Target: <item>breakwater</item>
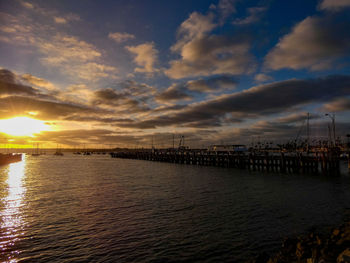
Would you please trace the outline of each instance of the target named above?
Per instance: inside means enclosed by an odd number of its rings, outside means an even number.
[[[294,238],[288,238],[284,241],[280,250],[278,253],[271,257],[268,256],[267,253],[263,253],[256,257],[255,259],[247,261],[246,263],[267,263],[290,262],[330,262],[345,263],[350,261],[350,222],[346,222],[328,233],[324,234],[313,231],[307,235]]]
[[[15,154],[9,153],[11,154],[0,154],[0,165],[4,165],[12,163],[21,161],[22,159],[22,154]]]
[[[134,159],[182,164],[207,166],[226,167],[244,169],[248,169],[254,171],[279,172],[284,173],[311,173],[336,174],[340,174],[340,160],[338,156],[332,154],[322,153],[316,154],[312,156],[306,155],[299,153],[290,154],[280,153],[276,154],[262,153],[258,154],[254,153],[222,153],[207,151],[194,151],[190,150],[184,151],[165,151],[161,150],[157,151],[139,151],[127,151],[110,153],[112,158]]]

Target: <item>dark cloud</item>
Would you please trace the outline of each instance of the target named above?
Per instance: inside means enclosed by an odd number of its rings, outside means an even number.
[[[104,88],[106,89],[101,89],[94,92],[95,98],[94,103],[97,104],[114,104],[121,100],[126,98],[128,94],[124,93],[118,92],[111,88]]]
[[[273,142],[273,144],[282,143],[298,140],[299,142],[307,140],[307,133],[306,124],[298,123],[282,123],[277,120],[273,121],[260,121],[244,128],[234,128],[231,130],[224,130],[217,133],[215,137],[217,141],[222,141],[229,144],[242,143],[248,145],[255,144],[258,142],[264,143],[269,142],[267,143]],[[309,128],[309,139],[312,144],[318,144],[319,140],[328,140],[327,127],[330,122],[324,121],[317,121],[311,121]],[[350,128],[350,123],[337,122],[337,137],[344,139]]]
[[[77,104],[72,104],[63,102],[55,101],[57,102],[42,100],[37,98],[17,96],[7,96],[9,97],[0,98],[0,107],[8,117],[20,115],[25,115],[32,111],[37,113],[36,117],[42,119],[57,119],[73,114],[103,114],[112,113],[109,111]]]
[[[205,93],[216,92],[224,90],[224,89],[231,90],[235,88],[238,82],[235,78],[228,76],[218,76],[205,79],[192,80],[185,82],[171,85],[168,89],[160,93],[155,97],[157,101],[166,103],[167,102],[174,102],[184,100],[189,100],[193,99],[193,95],[191,93],[195,92],[196,93]]]
[[[125,93],[134,96],[149,96],[155,93],[156,91],[157,90],[153,87],[144,83],[140,83],[132,80],[125,80],[125,81],[118,83],[115,87],[115,89],[120,90],[121,90]]]
[[[121,112],[137,113],[138,112],[146,112],[150,110],[149,106],[147,105],[147,101],[151,99],[156,90],[151,86],[144,83],[140,83],[131,80],[127,80],[110,86],[106,88],[100,89],[93,93],[92,104],[95,105],[103,105],[113,107],[116,111]]]
[[[161,113],[173,111],[176,111],[184,109],[187,106],[185,105],[175,105],[167,106],[161,105],[163,106],[160,106],[151,110],[153,111],[151,112],[155,113],[159,113],[159,112]]]
[[[12,72],[8,70],[4,69],[0,69],[0,95],[10,95],[14,94],[31,95],[37,95],[39,91],[29,86],[24,85],[20,83],[17,79],[17,76]]]
[[[87,122],[95,122],[111,124],[116,123],[130,123],[134,121],[132,119],[124,118],[102,117],[100,116],[87,116],[75,115],[71,115],[69,116],[64,118],[64,120],[70,121]]]
[[[137,113],[138,112],[146,112],[150,110],[150,109],[145,102],[147,99],[140,98],[139,100],[135,97],[128,93],[124,92],[120,92],[115,90],[111,88],[107,88],[105,89],[101,89],[94,92],[94,97],[93,102],[92,100],[93,105],[103,105],[113,107],[116,111],[121,112]]]
[[[157,101],[162,102],[169,102],[185,100],[191,100],[193,97],[191,95],[187,94],[187,90],[186,87],[180,84],[176,84],[169,87],[169,88],[164,91],[160,93],[155,97]]]
[[[177,125],[187,125],[194,122],[213,120],[224,117],[228,113],[237,113],[242,119],[246,113],[249,118],[250,114],[264,115],[278,113],[289,110],[290,108],[311,103],[326,102],[335,98],[345,96],[350,94],[350,76],[328,76],[330,77],[307,80],[298,80],[294,79],[253,87],[247,90],[228,95],[224,95],[217,98],[199,103],[193,104],[178,112],[173,114],[159,116],[152,119],[131,123],[128,127],[149,128]]]
[[[220,91],[226,89],[231,89],[229,90],[235,89],[238,83],[238,81],[233,77],[227,76],[222,76],[213,77],[206,79],[202,79],[190,81],[189,80],[186,84],[187,89],[194,91],[201,92],[211,92]]]

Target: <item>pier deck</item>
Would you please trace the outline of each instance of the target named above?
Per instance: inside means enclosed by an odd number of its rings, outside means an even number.
[[[300,154],[287,155],[283,153],[277,154],[270,154],[266,153],[262,154],[256,154],[252,153],[248,154],[242,153],[220,153],[207,151],[199,152],[189,150],[187,151],[157,151],[153,152],[147,151],[136,151],[111,153],[111,158],[116,158],[133,159],[163,162],[182,164],[207,166],[226,167],[244,169],[248,169],[254,171],[279,172],[282,173],[309,173],[340,174],[340,162],[338,157],[323,153],[316,156],[307,156]]]
[[[22,154],[14,154],[11,153],[7,154],[0,154],[0,165],[4,165],[16,162],[22,161]]]

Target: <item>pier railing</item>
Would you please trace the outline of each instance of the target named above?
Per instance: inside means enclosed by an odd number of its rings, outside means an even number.
[[[226,167],[244,169],[248,169],[254,171],[279,172],[282,173],[309,173],[340,174],[340,161],[338,157],[332,154],[322,153],[313,156],[298,154],[300,153],[290,154],[281,153],[277,154],[259,153],[261,154],[251,153],[221,153],[206,151],[201,152],[191,151],[172,151],[168,152],[164,151],[157,151],[153,152],[149,151],[127,151],[123,152],[110,153],[112,158],[116,158],[133,159],[172,163],[194,165],[207,166]]]

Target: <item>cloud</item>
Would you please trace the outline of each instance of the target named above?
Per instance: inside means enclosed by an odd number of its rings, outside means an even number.
[[[25,79],[31,82],[35,82],[39,86],[45,87],[49,85],[46,81],[29,74],[18,76],[14,73],[5,69],[0,69],[0,113],[1,117],[10,117],[22,115],[30,116],[32,112],[36,113],[36,117],[48,120],[51,119],[60,119],[60,118],[75,114],[79,114],[82,116],[89,115],[102,114],[104,115],[114,113],[109,109],[104,109],[86,104],[77,103],[77,97],[79,97],[79,102],[83,101],[79,96],[89,96],[87,87],[83,85],[74,85],[74,91],[72,86],[65,91],[61,91],[43,90],[47,93],[44,92],[21,83],[21,80]]]
[[[31,3],[23,1],[20,1],[21,5],[37,15],[38,15],[52,19],[56,24],[67,24],[72,21],[79,21],[82,19],[77,14],[71,13],[60,15],[56,10],[52,9],[44,8],[36,4]]]
[[[185,100],[192,100],[193,96],[189,93],[207,93],[216,92],[224,90],[231,90],[235,89],[238,82],[235,78],[228,76],[221,76],[213,77],[205,79],[191,80],[186,82],[174,84],[165,90],[160,93],[155,97],[158,102],[165,103],[170,103]]]
[[[0,98],[2,94],[3,95],[11,95],[15,94],[30,95],[36,95],[40,92],[39,91],[29,86],[24,85],[22,84],[18,81],[18,77],[12,72],[8,70],[4,69],[0,69]]]
[[[54,21],[59,24],[66,24],[67,22],[67,20],[65,18],[61,17],[54,17]]]
[[[94,92],[95,98],[96,98],[94,103],[99,104],[109,104],[113,102],[113,104],[117,102],[122,99],[125,99],[127,96],[127,94],[123,93],[119,93],[113,89],[111,88],[104,88],[106,89],[101,89]]]
[[[251,7],[253,8],[248,8],[247,11],[249,15],[247,17],[239,19],[237,19],[234,21],[233,22],[234,25],[247,25],[258,22],[262,17],[267,9],[266,7]]]
[[[132,119],[122,118],[105,117],[97,116],[87,116],[75,115],[71,115],[62,119],[68,121],[88,122],[97,122],[107,124],[111,124],[111,125],[115,123],[124,123],[133,122],[133,120]]]
[[[248,36],[238,35],[233,36],[213,35],[208,34],[219,25],[213,22],[215,16],[211,13],[204,15],[194,12],[180,26],[178,30],[178,41],[170,48],[173,52],[178,53],[182,58],[170,61],[170,67],[164,72],[170,77],[176,79],[200,76],[207,76],[215,74],[224,74],[237,75],[252,72],[255,67],[255,59],[250,53],[250,39]]]
[[[294,27],[291,32],[280,39],[278,44],[269,52],[265,58],[265,67],[275,70],[284,68],[301,69],[321,70],[331,68],[333,63],[338,59],[350,55],[350,18],[345,16],[335,16],[315,17],[308,17]]]
[[[132,90],[122,89],[123,90],[118,90],[111,88],[103,88],[105,89],[100,89],[94,92],[94,96],[92,102],[93,105],[106,106],[110,107],[119,113],[144,113],[150,111],[150,109],[147,104],[148,97],[143,98],[142,96],[136,96],[132,93]],[[123,85],[124,83],[120,83]]]
[[[81,20],[79,16],[75,14],[70,13],[70,14],[63,16],[53,16],[54,22],[58,24],[68,24],[70,22],[75,21],[79,21]]]
[[[112,33],[109,33],[108,37],[118,43],[120,43],[133,39],[135,39],[135,36],[131,34],[127,33],[116,32]]]
[[[35,86],[43,88],[49,90],[53,90],[55,89],[54,85],[50,82],[44,79],[40,78],[37,77],[27,73],[22,75],[21,74],[21,78],[25,81]]]
[[[60,101],[51,101],[33,97],[11,96],[0,98],[0,108],[5,109],[8,116],[28,115],[29,112],[35,112],[37,113],[36,117],[40,119],[50,120],[55,119],[59,119],[63,117],[78,113],[82,115],[87,114],[106,114],[111,112],[97,108],[90,107],[83,105],[68,103]]]
[[[255,59],[250,53],[250,38],[242,36],[229,37],[212,35],[197,39],[194,39],[184,45],[181,50],[181,59],[170,61],[170,68],[165,71],[165,72],[169,77],[177,79],[188,77],[203,76],[209,76],[215,74],[225,74],[238,75],[252,72],[255,68]]]
[[[126,46],[126,49],[135,56],[134,61],[139,67],[135,67],[135,72],[148,73],[152,73],[158,71],[155,67],[156,62],[157,64],[158,56],[158,52],[153,42],[149,43],[146,43],[135,46]]]
[[[236,8],[235,5],[237,1],[238,0],[220,0],[218,4],[218,7],[221,12],[222,12],[222,16],[225,17],[229,16],[231,14],[236,12]]]
[[[175,84],[175,85],[170,86],[169,88],[162,92],[157,95],[156,98],[157,101],[165,103],[170,102],[185,100],[191,100],[192,98],[192,96],[186,93],[187,90],[183,86]]]
[[[346,97],[348,98],[340,98],[330,102],[330,103],[325,104],[323,108],[323,111],[334,112],[349,111],[350,109],[350,98]]]
[[[126,80],[124,81],[109,85],[108,87],[99,89],[94,92],[95,104],[97,99],[102,104],[104,104],[103,101],[114,101],[122,99],[131,98],[136,98],[141,100],[146,101],[152,97],[158,91],[153,87],[144,83],[140,83],[133,80]]]
[[[187,82],[186,85],[187,89],[192,91],[201,92],[213,92],[225,90],[231,90],[235,89],[238,83],[238,82],[235,78],[228,76],[223,76],[213,77],[206,79],[192,80]]]
[[[51,20],[44,24],[40,19],[34,20],[33,17],[25,14],[15,16],[7,14],[0,14],[5,22],[0,28],[2,34],[0,41],[6,42],[13,45],[19,46],[18,49],[31,47],[37,49],[39,60],[44,66],[51,68],[57,69],[62,73],[71,78],[86,81],[94,82],[104,78],[115,78],[118,72],[117,68],[103,63],[103,57],[101,52],[97,47],[92,44],[82,40],[80,38],[63,33],[58,29],[56,24],[52,20],[52,16],[48,17],[45,10],[41,10],[40,7],[35,6],[35,9],[38,14],[45,13],[45,17]],[[79,16],[72,14],[61,16],[67,21],[75,21],[79,19]],[[54,35],[52,32],[59,32]]]
[[[154,139],[154,145],[158,147],[168,147],[172,146],[172,142],[173,134],[165,132],[164,133],[142,134],[134,134],[118,132],[114,130],[102,129],[95,129],[87,130],[79,129],[75,130],[69,129],[71,130],[57,131],[45,131],[39,134],[36,139],[37,141],[50,142],[55,145],[56,143],[65,144],[71,146],[77,146],[83,148],[96,147],[97,143],[100,147],[102,146],[107,148],[114,147],[150,147],[152,138]],[[200,140],[199,134],[190,133],[184,133],[189,140]],[[176,143],[178,143],[178,136],[176,136]],[[82,134],[86,135],[83,137],[80,135]],[[200,134],[207,134],[202,132]]]
[[[323,10],[327,10],[336,11],[342,10],[345,8],[349,8],[350,6],[350,1],[348,0],[323,0],[319,5],[319,9]]]
[[[131,135],[119,135],[115,132],[110,130],[104,129],[93,129],[89,130],[81,129],[74,129],[76,130],[69,129],[71,130],[53,131],[44,131],[37,135],[36,141],[42,141],[46,143],[58,143],[71,146],[79,146],[79,144],[81,148],[90,147],[97,147],[91,144],[104,144],[105,148],[108,144],[112,144],[118,143],[120,146],[132,143],[134,138],[135,142],[135,136]],[[83,146],[86,142],[88,145]],[[84,134],[84,136],[81,135]]]
[[[270,81],[273,79],[272,77],[262,73],[258,74],[257,73],[254,77],[254,80],[259,83]]]
[[[294,123],[306,121],[308,117],[308,113],[306,112],[300,112],[296,113],[290,114],[289,115],[281,117],[277,119],[277,122],[282,123]],[[320,118],[320,115],[311,113],[311,115],[309,112],[309,120],[316,119]]]
[[[329,77],[307,80],[299,80],[295,79],[277,82],[258,86],[232,94],[220,96],[214,99],[193,104],[173,114],[159,116],[152,119],[144,120],[125,125],[129,127],[146,128],[151,128],[178,125],[177,126],[194,124],[198,125],[201,121],[215,123],[215,128],[217,118],[223,118],[228,112],[242,119],[246,117],[268,115],[288,111],[293,107],[314,103],[324,102],[337,98],[350,95],[350,76],[327,76]],[[328,89],[331,85],[332,89]]]
[[[236,13],[237,12],[236,7],[236,3],[240,1],[238,0],[220,0],[217,5],[212,4],[210,7],[211,10],[217,10],[219,16],[220,24],[223,24],[228,17],[232,14]]]
[[[77,77],[84,80],[95,81],[101,78],[106,77],[117,72],[117,69],[114,67],[95,62],[97,60],[101,58],[101,54],[95,46],[72,36],[60,34],[58,34],[53,37],[52,41],[48,41],[44,39],[36,39],[35,44],[41,53],[46,56],[40,60],[45,65],[56,67],[72,77]]]
[[[115,88],[123,91],[128,94],[132,96],[136,96],[147,97],[152,95],[156,93],[157,91],[154,87],[144,83],[137,82],[133,80],[124,80],[126,81],[119,82],[115,87]]]
[[[167,113],[175,111],[178,111],[183,109],[187,106],[185,105],[179,105],[175,104],[177,105],[162,105],[158,107],[152,109],[152,113]]]
[[[20,3],[25,7],[29,9],[33,9],[34,8],[33,4],[29,3],[30,2],[21,1]]]
[[[78,101],[81,103],[88,104],[92,98],[94,93],[89,87],[84,84],[76,84],[68,86],[65,90],[59,91],[57,91],[55,95],[61,100],[73,103]]]
[[[219,25],[213,23],[214,16],[211,12],[207,15],[203,15],[197,12],[192,12],[188,19],[183,22],[180,26],[177,31],[178,36],[178,40],[176,44],[171,47],[172,51],[180,51],[184,45],[192,39],[196,38],[200,38],[210,32]]]

